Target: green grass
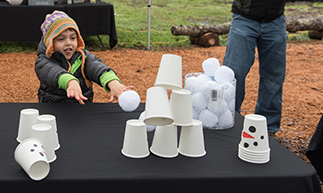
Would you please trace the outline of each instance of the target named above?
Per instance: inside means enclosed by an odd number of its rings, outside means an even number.
[[[217,25],[231,20],[231,8],[232,0],[152,0],[151,8],[150,45],[151,50],[155,51],[162,48],[192,47],[188,36],[175,36],[171,34],[171,27],[181,25]],[[114,5],[116,28],[118,40],[117,47],[134,48],[147,48],[148,44],[148,4],[149,0],[102,0]],[[0,42],[0,52],[22,52],[35,51],[37,47],[38,42],[33,43],[17,42]],[[97,50],[102,49],[101,43],[95,35],[91,37],[84,37],[87,49],[92,50]],[[289,34],[289,40],[308,40],[307,31],[294,34]],[[303,4],[298,5],[291,3],[286,6],[286,9],[290,8],[305,11],[309,8]],[[220,42],[225,47],[227,39],[227,35],[220,35]],[[109,45],[109,36],[101,36],[104,45]],[[315,2],[310,6],[322,7],[323,3]]]

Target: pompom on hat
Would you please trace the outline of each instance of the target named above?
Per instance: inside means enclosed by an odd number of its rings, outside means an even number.
[[[43,34],[44,39],[43,41],[45,45],[47,48],[46,54],[49,58],[55,51],[53,47],[53,42],[54,38],[58,36],[62,32],[66,30],[67,29],[73,29],[76,31],[78,38],[78,46],[77,51],[80,51],[85,48],[85,45],[83,40],[80,34],[79,29],[75,21],[71,18],[65,13],[61,11],[60,11],[55,10],[52,14],[47,14],[45,20],[41,26],[41,30]]]
[[[41,26],[41,30],[43,34],[43,41],[47,49],[46,50],[46,55],[47,57],[51,57],[54,52],[55,52],[53,44],[53,40],[58,36],[64,31],[67,29],[73,29],[76,31],[77,35],[78,46],[76,50],[76,51],[81,53],[82,55],[82,63],[81,68],[82,74],[88,87],[91,85],[90,81],[87,79],[84,73],[85,53],[81,50],[85,48],[85,46],[84,42],[80,34],[79,29],[75,21],[71,18],[65,13],[64,12],[55,10],[52,14],[47,14],[45,20],[42,24]],[[71,68],[70,64],[68,71],[69,72]]]

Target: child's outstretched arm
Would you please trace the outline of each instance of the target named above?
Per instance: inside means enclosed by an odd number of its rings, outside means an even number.
[[[67,97],[74,97],[79,103],[83,105],[85,104],[83,100],[88,100],[88,98],[84,96],[83,97],[82,91],[78,82],[79,81],[73,80],[72,80],[68,82],[67,87],[67,91],[66,89],[67,95]]]
[[[113,102],[113,100],[119,97],[121,93],[127,90],[130,90],[134,88],[134,86],[126,86],[122,84],[117,80],[113,80],[109,82],[108,81],[107,87],[110,89],[111,93],[110,99],[108,100],[108,104],[109,103]]]

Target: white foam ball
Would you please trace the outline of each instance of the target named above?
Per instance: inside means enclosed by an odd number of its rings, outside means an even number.
[[[155,130],[156,126],[152,125],[150,125],[146,124],[146,126],[147,132],[151,132],[151,131]],[[143,111],[140,115],[138,119],[143,121],[145,118],[145,111]]]
[[[199,112],[193,108],[192,107],[192,111],[193,119],[194,119],[198,120],[199,116]]]
[[[118,103],[121,108],[126,112],[131,112],[137,109],[140,103],[140,97],[136,91],[132,90],[128,90],[121,93],[118,99]]]
[[[233,99],[227,102],[228,109],[233,112],[235,111],[235,98],[233,98]]]
[[[217,101],[213,101],[209,100],[209,102],[207,106],[208,109],[214,113],[218,114],[218,115],[223,113],[228,109],[226,101],[225,101],[221,99],[222,100]]]
[[[200,112],[201,111],[205,109],[206,109],[207,105],[207,101],[201,92],[199,92],[192,95],[192,104],[193,108]]]
[[[234,85],[230,82],[224,82],[220,87],[223,92],[223,96],[224,100],[228,102],[229,101],[235,97],[235,90],[236,90]]]
[[[202,74],[201,74],[196,78],[201,82],[205,82],[213,80],[211,78],[211,77],[204,73]]]
[[[206,109],[202,111],[199,116],[199,120],[202,122],[203,126],[210,128],[215,127],[215,126],[218,122],[219,121],[218,116],[207,109]]]
[[[219,125],[221,126],[225,126],[223,127],[233,124],[234,121],[233,116],[230,110],[226,110],[223,114],[219,116]]]
[[[212,76],[214,76],[215,71],[220,67],[220,63],[219,63],[218,59],[214,58],[209,58],[205,60],[204,60],[202,64],[202,67],[204,71],[207,75],[211,77]]]
[[[234,79],[234,71],[230,68],[226,66],[222,66],[220,67],[215,71],[214,75],[215,81],[221,84],[225,82],[232,82]]]
[[[212,96],[212,92],[216,92],[216,91],[220,90],[220,88],[219,84],[215,83],[217,82],[211,81],[206,82],[204,85],[201,86],[201,92],[206,99],[207,100],[209,100]]]
[[[198,79],[197,77],[190,77],[185,79],[185,84],[184,88],[187,90],[191,91],[192,94],[198,92],[199,92],[200,88],[201,83],[202,84]]]

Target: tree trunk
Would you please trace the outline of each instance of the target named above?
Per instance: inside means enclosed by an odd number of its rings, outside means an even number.
[[[308,33],[309,38],[314,39],[322,40],[323,35],[323,31],[311,30],[309,30]]]
[[[204,47],[219,46],[220,44],[219,37],[216,33],[210,32],[208,32],[199,37],[196,37],[190,36],[190,40],[192,44],[196,44],[200,46]]]
[[[221,24],[214,26],[185,26],[181,25],[177,26],[173,26],[171,29],[172,34],[176,36],[183,35],[188,35],[194,37],[199,37],[206,33],[211,32],[218,34],[218,35],[227,34],[229,31],[231,23],[229,22]]]
[[[187,35],[195,37],[197,37],[201,36],[206,33],[211,32],[215,33],[219,35],[226,34],[229,32],[231,24],[230,22],[229,22],[217,25],[203,26],[185,26],[181,25],[177,26],[173,26],[171,29],[172,34],[176,36],[181,35]],[[312,30],[323,31],[323,17],[304,18],[296,17],[286,17],[286,30],[292,33],[299,31]]]

